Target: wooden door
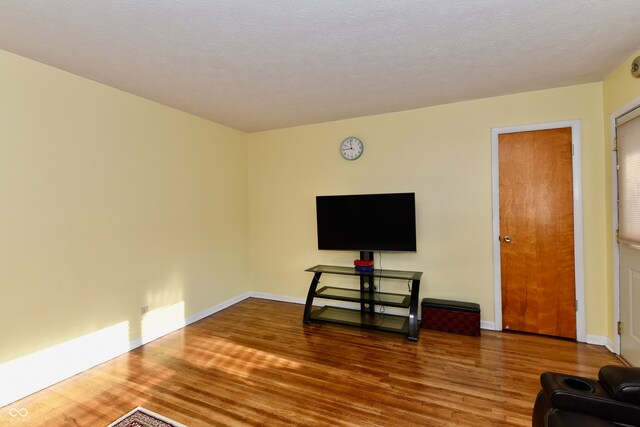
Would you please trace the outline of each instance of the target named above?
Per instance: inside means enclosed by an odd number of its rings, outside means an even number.
[[[502,321],[504,329],[571,338],[576,339],[575,273],[573,224],[573,192],[571,127],[556,129],[500,134],[498,143],[501,257]]]

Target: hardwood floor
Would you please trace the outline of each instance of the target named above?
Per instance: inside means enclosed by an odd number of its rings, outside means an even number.
[[[3,408],[0,413],[0,425],[105,426],[138,405],[191,426],[240,425],[394,425],[449,426],[531,425],[530,416],[535,396],[539,389],[539,375],[546,369],[596,378],[598,369],[604,364],[622,364],[616,357],[603,347],[538,336],[482,331],[481,339],[421,329],[417,344],[400,335],[325,324],[302,325],[303,305],[256,299],[249,299],[90,370]],[[26,408],[29,413],[24,424],[8,417],[9,408]]]

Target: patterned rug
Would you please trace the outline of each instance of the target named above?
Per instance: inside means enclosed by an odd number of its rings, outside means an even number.
[[[117,420],[107,426],[108,427],[188,427],[182,424],[163,416],[141,407],[137,407]]]

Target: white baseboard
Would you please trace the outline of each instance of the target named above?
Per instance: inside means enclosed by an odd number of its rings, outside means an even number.
[[[128,322],[123,322],[76,339],[0,364],[0,408],[84,371],[128,352],[144,344],[142,336],[129,342],[128,333]],[[300,304],[305,304],[305,299],[260,292],[246,292],[184,319],[184,323],[179,326],[163,330],[162,335],[154,336],[155,339],[200,320],[250,297]],[[615,354],[613,343],[606,337],[587,335],[587,343],[605,346]],[[389,307],[385,311],[390,314],[406,315],[406,310]],[[495,322],[481,321],[481,329],[495,330]],[[357,304],[343,303],[333,301],[331,305],[349,308],[357,307]],[[314,305],[322,307],[326,303],[321,300],[314,300]]]
[[[202,311],[185,319],[186,326],[187,325],[191,324],[222,310],[232,306],[252,296],[252,292],[246,292],[237,296],[227,300],[210,308]]]
[[[587,335],[586,338],[586,342],[587,344],[591,344],[603,346],[606,346],[608,340],[606,337],[594,335]]]
[[[607,338],[604,346],[612,353],[615,354],[620,354],[616,349],[616,345],[610,340]]]
[[[0,364],[0,408],[100,364],[126,353],[152,340],[139,337],[129,342],[129,334],[128,322],[121,323],[92,333],[4,363]],[[251,292],[246,292],[184,319],[180,326],[164,329],[161,334],[152,337],[156,339],[231,306],[251,296]]]
[[[129,331],[128,322],[123,322],[92,333],[4,363],[0,365],[0,407],[8,404],[54,384],[129,351],[139,345],[136,341],[130,343],[128,335]]]
[[[609,350],[612,354],[617,354],[614,343],[607,337],[601,336],[591,335],[587,335],[586,342],[587,344],[591,344],[603,346]]]
[[[259,292],[250,292],[248,296],[263,299],[272,300],[291,303],[304,304],[306,303],[306,299],[304,298],[285,296],[267,293]],[[322,305],[320,304],[313,304],[316,305]]]
[[[482,319],[480,325],[481,329],[490,330],[494,330],[492,331],[498,330],[496,327],[495,322],[489,321],[482,321]]]

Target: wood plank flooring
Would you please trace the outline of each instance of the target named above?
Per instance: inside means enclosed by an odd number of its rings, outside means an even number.
[[[598,369],[605,364],[622,364],[617,358],[603,347],[538,336],[482,331],[481,339],[421,329],[417,344],[400,335],[327,324],[302,325],[303,305],[251,298],[81,374],[5,407],[0,410],[0,425],[105,426],[136,406],[142,406],[190,426],[265,425],[393,426],[404,425],[437,426],[529,426],[532,407],[539,385],[539,375],[546,369],[596,378]],[[9,408],[27,408],[29,414],[23,425],[8,415]]]

